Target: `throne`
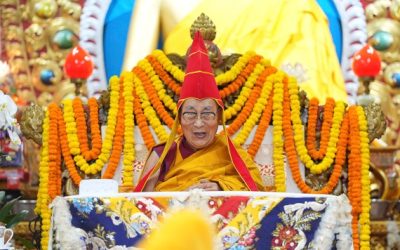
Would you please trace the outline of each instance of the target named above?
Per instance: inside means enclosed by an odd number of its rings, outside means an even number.
[[[131,151],[124,151],[122,171],[118,169],[114,161],[110,161],[107,168],[111,169],[110,164],[114,169],[110,173],[116,179],[122,179],[122,187],[129,191],[129,183],[136,183],[148,150],[156,142],[155,138],[165,141],[173,116],[177,114],[174,103],[179,92],[179,82],[182,82],[185,65],[184,57],[176,55],[166,55],[161,51],[155,51],[133,69],[131,73],[123,74],[120,79],[115,77],[110,80],[110,91],[102,95],[96,104],[100,108],[98,121],[107,123],[105,140],[114,145],[122,144],[122,138],[125,138],[124,149],[134,149],[135,158],[131,157]],[[277,74],[267,81],[268,76],[274,74],[279,71],[273,68],[268,62],[257,55],[250,53],[242,55],[235,54],[218,59],[219,53],[215,45],[210,40],[210,47],[211,60],[215,63],[217,75],[217,82],[221,84],[221,91],[225,96],[226,107],[233,107],[227,111],[229,125],[228,132],[235,137],[237,143],[243,145],[259,164],[264,183],[271,191],[276,190],[285,191],[285,189],[279,189],[272,158],[267,156],[277,150],[272,141],[272,130],[268,128],[272,119],[272,124],[279,127],[281,124],[275,122],[279,119],[279,115],[271,119],[273,107],[271,89],[265,88],[267,82],[282,84],[295,83],[295,79],[287,77],[283,74]],[[144,197],[126,195],[126,200],[115,199],[111,197],[103,199],[98,197],[85,198],[81,197],[68,197],[67,201],[57,198],[54,202],[54,221],[56,238],[69,230],[75,230],[78,222],[73,219],[93,216],[93,213],[104,212],[105,204],[112,204],[107,207],[109,217],[115,225],[120,225],[121,215],[124,223],[132,224],[139,223],[140,227],[135,228],[133,232],[127,227],[128,235],[146,233],[151,223],[144,215],[152,219],[157,217],[161,209],[159,205],[161,201],[148,194]],[[55,168],[55,172],[48,168],[55,166],[48,161],[47,170],[42,170],[41,183],[52,185],[48,192],[43,188],[39,190],[38,198],[40,202],[38,210],[43,219],[43,230],[49,229],[49,211],[44,204],[63,192],[67,194],[73,194],[76,174],[82,179],[87,178],[99,178],[100,169],[82,167],[74,174],[63,155],[68,175],[65,184],[58,182],[61,168]],[[331,201],[318,202],[324,196],[300,195],[300,200],[293,203],[288,202],[284,209],[288,209],[290,214],[287,223],[294,218],[295,206],[304,206],[299,214],[303,215],[303,211],[308,211],[309,220],[315,221],[320,216],[315,213],[321,204],[325,206],[320,211],[328,207],[332,212],[334,206],[329,207],[328,203],[343,204],[347,201]],[[49,107],[45,122],[49,128],[54,124],[58,124],[58,130],[67,130],[73,126],[72,118],[75,103],[65,102],[62,117],[60,114],[61,110],[54,105]],[[224,194],[208,195],[207,199],[201,198],[193,198],[196,194],[182,197],[178,194],[169,194],[173,202],[178,203],[183,200],[188,203],[197,203],[201,204],[206,201],[209,207],[212,202],[219,204],[212,212],[214,213],[230,200],[222,198]],[[244,204],[250,207],[258,202],[271,203],[279,202],[267,195],[267,199],[257,199],[256,195],[250,194],[237,193],[232,195],[235,204]],[[328,170],[325,176],[317,175],[320,171],[315,169],[305,175],[312,190],[323,190],[322,186],[328,182],[328,178],[334,174]],[[43,146],[49,151],[42,153],[45,160],[47,155],[49,159],[53,144],[49,142],[58,136],[62,140],[68,139],[69,135],[54,134],[54,130],[48,129],[43,132]],[[300,100],[298,110],[311,112],[310,108],[312,105],[305,95],[296,92],[297,88],[292,86],[292,98],[298,96]],[[295,183],[291,181],[297,177],[286,174],[286,180],[279,179],[285,185],[286,191],[299,192]],[[69,146],[70,154],[77,155],[70,148],[74,146],[69,140],[69,145],[59,145],[62,151]],[[339,187],[336,191],[340,194],[345,186],[335,184],[328,193],[332,193],[334,187]],[[228,238],[240,237],[245,238],[246,234],[235,235],[229,232],[225,232]],[[124,126],[127,133],[116,135],[117,128]],[[133,214],[124,214],[124,209],[135,209],[139,212]],[[72,213],[72,222],[62,221],[56,218],[70,218]],[[120,156],[121,150],[116,149],[110,155]],[[106,245],[112,245],[112,239],[103,239]],[[279,174],[292,172],[280,167]],[[349,227],[348,221],[334,226]],[[242,196],[249,196],[251,200],[236,200]],[[43,243],[46,244],[49,234],[44,233]],[[123,121],[133,121],[133,115],[138,126],[134,127],[132,123]],[[203,23],[208,20],[204,15],[198,19]],[[312,203],[316,207],[309,210],[307,202]],[[54,163],[60,163],[59,155],[53,159]],[[101,176],[109,176],[107,170],[103,170]],[[64,117],[65,128],[58,122]],[[295,200],[294,195],[284,194],[282,198],[286,196]],[[375,130],[370,126],[379,126],[379,124],[368,124],[371,131]],[[71,159],[78,165],[84,165],[78,163],[81,159]],[[114,126],[115,132],[107,132],[109,128]],[[232,73],[234,68],[238,75],[227,74],[226,72]],[[132,98],[129,98],[134,86],[135,91]],[[296,246],[306,246],[301,244],[307,244],[299,241]],[[279,235],[281,230],[277,227],[275,234]],[[79,108],[82,104],[77,101],[75,105]],[[107,136],[113,133],[112,142]],[[134,137],[135,141],[127,140],[128,137]],[[207,26],[204,32],[212,32]],[[299,233],[307,230],[294,229]],[[95,120],[92,116],[90,111],[91,123]],[[87,234],[85,239],[94,238]],[[326,218],[321,223],[329,223]],[[109,235],[106,229],[102,234]],[[71,241],[65,244],[71,244],[78,241]],[[262,99],[271,101],[270,105]],[[342,207],[340,211],[347,216]],[[121,92],[120,99],[115,97]],[[46,169],[45,161],[41,166]],[[279,162],[284,165],[282,157]],[[69,226],[61,229],[63,224]],[[289,242],[280,242],[275,243],[285,244]],[[236,101],[243,97],[244,101]],[[372,137],[380,137],[371,133]],[[287,226],[285,221],[281,227]],[[234,247],[230,243],[225,246]],[[77,117],[75,127],[79,122]],[[340,177],[340,172],[334,175]],[[119,109],[123,106],[126,111]],[[267,205],[258,209],[265,209]],[[238,231],[246,229],[240,227]],[[314,135],[318,138],[323,135]],[[255,100],[253,104],[248,101]],[[263,77],[260,72],[265,72]],[[305,177],[300,173],[300,178]],[[312,104],[318,109],[318,105]],[[98,128],[92,127],[93,131]],[[62,241],[67,239],[58,238]],[[224,222],[223,227],[228,223]],[[131,218],[135,214],[136,218]],[[168,86],[167,90],[163,89]]]

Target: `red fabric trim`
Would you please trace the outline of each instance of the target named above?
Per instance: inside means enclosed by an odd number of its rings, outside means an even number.
[[[135,186],[134,192],[142,192],[149,178],[153,172],[153,171],[155,167],[155,166],[142,178],[141,179],[136,187]]]
[[[238,153],[235,147],[229,137],[227,137],[228,139],[228,146],[232,161],[236,170],[239,174],[250,190],[251,191],[259,191],[259,190],[244,162]]]

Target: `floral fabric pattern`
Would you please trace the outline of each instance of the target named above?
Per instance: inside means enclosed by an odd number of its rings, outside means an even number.
[[[329,204],[325,198],[309,197],[283,198],[278,195],[257,197],[243,196],[208,196],[196,194],[185,198],[163,197],[109,197],[90,197],[84,198],[76,197],[66,198],[67,210],[71,216],[71,225],[74,231],[81,232],[79,238],[86,249],[109,249],[115,247],[122,249],[135,247],[139,241],[157,225],[157,221],[162,218],[167,210],[188,206],[197,206],[208,214],[218,230],[218,237],[221,249],[311,249],[314,235]],[[53,238],[55,245],[62,247],[62,241]],[[62,230],[57,227],[53,230]]]

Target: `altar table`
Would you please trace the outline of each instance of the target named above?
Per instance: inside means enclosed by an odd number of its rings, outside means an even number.
[[[157,225],[157,221],[170,211],[174,211],[187,207],[200,209],[206,213],[217,228],[217,234],[218,244],[215,249],[230,249],[234,250],[259,249],[352,249],[351,220],[351,207],[346,196],[312,195],[288,193],[252,192],[205,192],[198,190],[187,192],[122,193],[105,197],[99,196],[79,196],[57,197],[51,205],[53,213],[50,235],[49,249],[135,249],[136,244]]]

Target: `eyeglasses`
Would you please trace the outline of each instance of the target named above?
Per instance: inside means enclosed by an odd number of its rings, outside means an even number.
[[[216,113],[212,112],[202,112],[198,115],[198,113],[194,112],[183,112],[182,115],[183,120],[184,120],[187,122],[194,122],[198,117],[199,115],[201,120],[207,122],[207,121],[211,121],[215,120],[216,116]]]

